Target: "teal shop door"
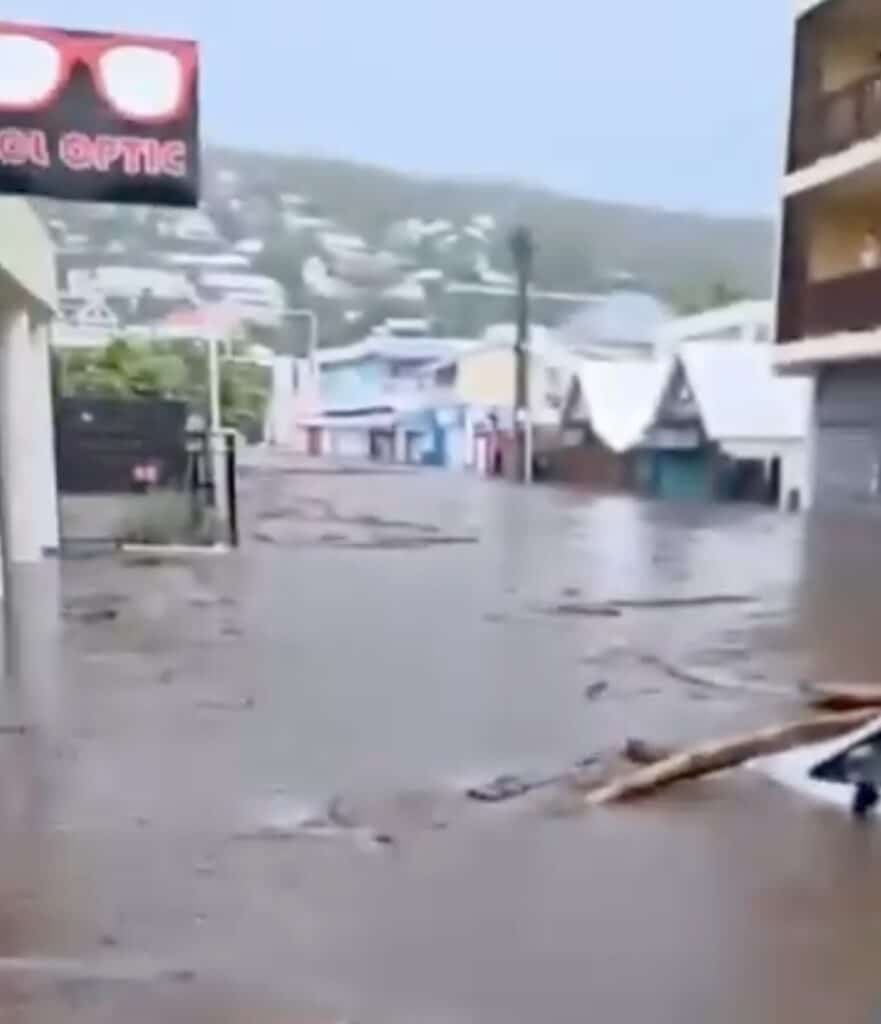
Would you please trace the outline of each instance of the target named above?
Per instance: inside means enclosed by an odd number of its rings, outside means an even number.
[[[704,453],[697,451],[677,452],[669,451],[659,453],[657,466],[658,472],[658,496],[665,499],[678,500],[707,500],[710,496],[710,482],[709,463]]]

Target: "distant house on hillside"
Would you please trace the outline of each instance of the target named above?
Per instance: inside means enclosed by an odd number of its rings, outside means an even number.
[[[431,332],[431,325],[428,319],[420,317],[389,317],[381,323],[375,326],[371,332],[371,336],[395,337],[400,338],[427,338]]]
[[[173,340],[177,339],[190,340],[216,340],[231,343],[243,336],[244,320],[240,313],[236,310],[224,305],[204,305],[194,308],[176,310],[167,314],[163,319],[152,324],[150,330],[151,337],[161,340]]]
[[[215,245],[222,239],[212,219],[204,211],[196,209],[190,211],[163,213],[157,223],[157,232],[160,237],[173,239],[184,244],[204,244]]]
[[[373,304],[381,305],[386,315],[409,317],[424,314],[426,304],[426,286],[417,276],[404,273],[396,258],[391,253],[353,250],[327,259],[317,256],[310,257],[303,263],[302,280],[307,293],[314,299],[337,303],[346,307],[357,306],[367,308]]]
[[[60,283],[63,290],[70,295],[89,298],[97,294],[107,298],[139,299],[146,291],[164,298],[185,301],[195,301],[197,297],[194,287],[184,270],[162,266],[158,256],[126,254],[114,255],[85,251],[61,254],[58,261]]]
[[[630,275],[621,275],[607,294],[595,297],[585,308],[559,327],[558,335],[572,350],[589,357],[615,359],[650,358],[655,355],[658,335],[663,326],[673,319],[673,309],[663,301],[643,288]]]
[[[63,295],[59,301],[60,313],[65,322],[75,327],[90,328],[99,331],[111,331],[120,329],[122,318],[111,307],[111,303],[98,295],[92,297]]]
[[[279,327],[283,323],[286,309],[286,294],[282,285],[274,278],[254,273],[204,270],[198,275],[197,283],[199,294],[206,303],[221,304],[238,311],[241,317],[265,327]]]
[[[218,270],[249,270],[251,266],[251,260],[248,255],[231,248],[222,247],[209,250],[194,251],[190,250],[167,252],[160,253],[159,259],[163,264],[185,270],[213,269]]]
[[[320,231],[332,231],[335,226],[334,221],[321,210],[319,206],[305,196],[293,193],[283,193],[280,197],[281,214],[282,222],[288,232],[295,235]]]

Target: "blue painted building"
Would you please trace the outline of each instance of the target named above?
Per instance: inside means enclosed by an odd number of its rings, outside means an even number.
[[[465,412],[450,401],[447,392],[434,386],[424,368],[448,358],[474,343],[448,339],[375,337],[349,346],[321,351],[318,356],[320,412],[300,425],[310,432],[309,451],[335,457],[446,466],[460,463],[464,456]]]

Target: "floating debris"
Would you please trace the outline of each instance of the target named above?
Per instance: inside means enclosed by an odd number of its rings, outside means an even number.
[[[595,755],[591,755],[578,761],[571,770],[533,779],[529,779],[516,775],[503,775],[485,784],[468,788],[465,793],[469,799],[483,803],[500,803],[525,796],[535,791],[570,781],[576,781],[579,772],[598,766],[601,759]]]
[[[190,605],[196,608],[207,609],[217,607],[236,607],[236,602],[234,598],[227,596],[212,594],[196,594],[190,600]]]
[[[123,565],[128,568],[158,568],[168,564],[170,560],[164,558],[158,555],[142,555],[138,556],[128,556],[123,561]]]
[[[469,799],[489,803],[498,803],[526,795],[538,786],[551,784],[557,778],[529,782],[517,776],[505,775],[500,776],[486,784],[468,789],[466,793]]]
[[[305,839],[334,839],[345,838],[359,840],[373,846],[393,846],[396,842],[394,836],[386,832],[378,832],[364,828],[335,826],[327,820],[311,819],[292,826],[268,825],[235,833],[233,839],[240,842],[267,842],[282,843],[293,842]]]
[[[639,658],[643,664],[658,668],[674,679],[694,687],[737,694],[749,694],[776,697],[781,699],[794,695],[784,688],[758,682],[727,677],[700,675],[690,670],[680,668],[655,655],[643,654]],[[694,695],[694,699],[700,699],[698,695]]]
[[[626,743],[622,754],[626,760],[636,765],[646,766],[655,764],[673,755],[673,750],[668,747],[637,738],[629,738]]]
[[[161,979],[177,983],[188,984],[194,982],[197,978],[197,973],[191,969],[171,969],[161,972]]]
[[[354,550],[402,550],[425,549],[436,546],[470,545],[479,543],[480,538],[475,535],[440,535],[434,536],[421,535],[413,537],[376,537],[366,540],[348,540],[335,546],[343,549]]]
[[[864,707],[881,707],[881,683],[814,683],[802,682],[799,686],[799,693],[816,708],[831,710],[846,710]]]
[[[593,701],[597,700],[606,694],[610,688],[610,683],[604,680],[600,680],[587,686],[584,692],[585,698],[589,701]]]
[[[230,702],[207,700],[199,701],[197,707],[202,710],[225,712],[234,712],[252,710],[256,707],[256,699],[253,697],[249,697],[243,700]]]
[[[30,725],[15,723],[13,724],[0,724],[0,736],[22,736],[27,735],[30,731]]]
[[[621,610],[669,610],[718,606],[743,605],[756,603],[757,598],[749,595],[706,595],[687,597],[667,597],[648,599],[629,599],[609,601],[610,605]]]
[[[561,616],[609,618],[618,618],[623,614],[620,609],[609,604],[595,604],[576,602],[565,602],[556,605],[547,610],[549,614]]]
[[[498,612],[491,612],[485,614],[483,617],[483,621],[491,624],[504,624],[510,621],[511,618],[509,614]]]
[[[91,595],[84,595],[72,597],[64,601],[62,608],[62,616],[65,620],[78,622],[86,624],[95,624],[114,621],[119,617],[120,609],[128,600],[126,596],[112,593],[99,593]]]

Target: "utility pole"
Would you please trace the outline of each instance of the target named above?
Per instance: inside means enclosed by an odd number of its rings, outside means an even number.
[[[516,337],[514,350],[515,360],[515,385],[514,424],[516,444],[516,470],[518,482],[527,483],[531,481],[532,467],[529,379],[530,289],[534,252],[534,246],[531,233],[527,227],[521,226],[512,231],[510,246],[517,281]]]

